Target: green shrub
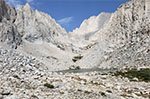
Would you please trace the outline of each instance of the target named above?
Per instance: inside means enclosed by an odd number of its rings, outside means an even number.
[[[135,69],[129,70],[125,72],[119,71],[114,74],[116,76],[121,76],[129,78],[131,80],[134,78],[138,78],[139,82],[140,81],[150,82],[150,68],[146,68],[144,69],[137,70]]]
[[[77,56],[73,57],[72,61],[75,62],[83,58],[83,56]]]
[[[53,89],[54,87],[54,85],[47,83],[44,84],[45,87]]]
[[[87,94],[89,94],[93,92],[87,91],[83,91]]]
[[[111,93],[113,92],[110,90],[106,90],[106,92]]]

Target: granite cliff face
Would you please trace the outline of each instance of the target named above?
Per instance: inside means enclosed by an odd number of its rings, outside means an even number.
[[[22,7],[17,10],[17,14],[15,24],[17,27],[17,29],[20,34],[22,38],[22,45],[18,49],[29,54],[36,57],[37,58],[47,66],[51,69],[54,70],[57,68],[62,68],[64,65],[68,67],[69,66],[70,66],[69,61],[71,60],[70,57],[73,53],[76,53],[75,50],[76,49],[71,42],[66,31],[58,24],[55,21],[52,17],[45,13],[41,12],[37,10],[33,11],[28,3],[26,5]],[[69,52],[69,56],[68,54]]]
[[[69,67],[71,65],[69,61],[70,61],[73,54],[76,53],[76,49],[78,49],[71,42],[71,41],[68,36],[66,31],[58,24],[55,21],[52,17],[45,13],[41,12],[37,10],[33,11],[28,3],[24,6],[20,8],[17,11],[15,8],[11,7],[7,4],[6,4],[4,0],[0,0],[0,16],[1,14],[0,21],[0,45],[5,48],[6,47],[16,49],[21,52],[26,53],[35,57],[40,61],[53,70],[57,69],[61,67],[65,66]],[[55,64],[55,66],[52,65]]]
[[[97,45],[93,48],[86,52],[84,56],[86,56],[78,63],[81,65],[86,68],[87,67],[96,66],[94,67],[107,68],[115,68],[138,67],[142,67],[146,66],[149,67],[150,61],[150,27],[150,1],[148,0],[139,0],[137,3],[137,0],[133,0],[131,1],[126,3],[122,5],[118,8],[116,12],[113,13],[109,21],[106,26],[96,33],[91,38],[97,41]]]
[[[59,47],[60,49],[64,50],[70,47],[71,47],[67,33],[60,25],[56,23],[54,19],[49,16],[48,14],[38,11],[39,10],[33,11],[31,8],[29,4],[27,4],[16,11],[17,10],[13,7],[11,7],[7,4],[6,4],[4,0],[1,0],[0,7],[0,17],[1,39],[1,43],[7,45],[12,48],[17,48],[17,45],[20,45],[21,42],[27,42],[37,44],[42,44],[43,42],[50,43],[55,46]]]
[[[63,44],[65,43],[65,38],[67,38],[67,33],[60,25],[56,23],[54,19],[51,18],[48,14],[38,11],[39,10],[33,11],[28,3],[23,7],[21,7],[21,8],[17,10],[17,18],[15,22],[16,26],[17,25],[19,33],[22,35],[23,40],[27,41],[31,43],[40,43],[44,42],[56,44],[60,43]],[[61,38],[61,43],[60,41]]]
[[[11,7],[7,4],[6,4],[4,0],[0,0],[0,43],[5,45],[5,46],[7,45],[11,48],[17,48],[17,45],[20,45],[21,41],[21,37],[18,31],[17,32],[17,28],[15,24],[14,23],[16,19],[16,15],[17,15],[15,8]]]

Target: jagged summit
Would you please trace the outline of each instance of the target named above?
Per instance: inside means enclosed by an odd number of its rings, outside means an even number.
[[[93,35],[94,35],[104,27],[105,27],[105,26],[109,21],[111,17],[112,14],[111,13],[107,13],[103,12],[101,13],[97,16],[93,16],[88,19],[85,19],[82,23],[79,28],[77,28],[71,32],[70,31],[69,36],[72,40],[73,44],[74,44],[79,47],[83,47],[84,45],[84,47],[89,45],[93,45],[94,44],[90,44],[94,42],[91,40],[95,39],[93,40],[97,39],[94,37],[93,39]]]
[[[26,3],[24,7],[24,8],[29,9],[31,9],[31,5],[30,7],[29,3]]]
[[[59,36],[63,35],[65,36],[67,34],[65,30],[63,28],[62,29],[60,25],[56,24],[55,20],[52,17],[45,13],[41,12],[37,10],[33,11],[32,10],[29,4],[27,3],[26,5],[21,8],[17,10],[17,18],[15,23],[18,27],[18,31],[22,34],[24,40],[31,42],[40,42],[44,41],[49,43],[49,42],[53,43],[53,44],[57,42],[57,40],[55,39],[59,38]],[[63,39],[63,36],[62,37]]]
[[[73,30],[74,31],[70,33],[70,36],[75,37],[75,36],[80,37],[83,39],[88,40],[89,40],[89,38],[102,28],[103,28],[103,27],[109,20],[111,16],[111,14],[109,13],[105,13],[104,12],[100,13],[98,16],[93,16],[88,19],[84,20],[80,26],[80,28],[75,28],[77,29]]]

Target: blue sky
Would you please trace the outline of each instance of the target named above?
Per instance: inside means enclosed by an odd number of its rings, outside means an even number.
[[[56,21],[58,23],[64,28],[67,30],[65,31],[71,31],[77,27],[79,27],[82,22],[84,19],[88,19],[91,16],[96,16],[102,12],[107,12],[111,13],[115,11],[121,4],[131,0],[6,0],[9,4],[13,5],[17,8],[18,8],[23,5],[25,5],[26,2],[28,2],[34,10],[37,9],[40,11],[50,14]]]

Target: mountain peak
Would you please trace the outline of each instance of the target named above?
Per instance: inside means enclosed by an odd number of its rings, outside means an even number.
[[[23,10],[24,12],[24,14],[25,12],[27,16],[31,16],[31,15],[33,11],[30,5],[28,4],[30,3],[26,3],[24,6],[19,9],[20,11]]]
[[[26,3],[24,7],[26,9],[32,10],[31,9],[31,7],[29,3]]]
[[[77,28],[70,33],[70,35],[74,37],[77,36],[78,38],[78,36],[85,40],[85,39],[88,40],[89,40],[89,38],[101,29],[102,29],[105,24],[110,20],[112,14],[111,13],[107,13],[103,12],[101,13],[97,16],[92,16],[88,19],[85,19],[82,23],[79,28]]]

